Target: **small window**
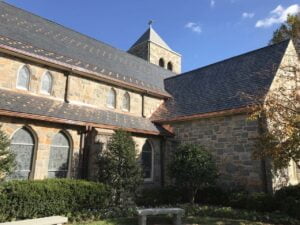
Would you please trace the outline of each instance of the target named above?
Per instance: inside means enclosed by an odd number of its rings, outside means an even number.
[[[152,180],[153,174],[153,150],[151,144],[148,142],[150,141],[146,141],[142,149],[141,160],[143,175],[144,180],[147,181],[148,179],[148,181]]]
[[[128,111],[129,113],[130,109],[130,96],[128,92],[126,92],[123,97],[122,102],[122,108],[124,111]]]
[[[167,69],[171,71],[173,71],[173,64],[170,62],[168,62]]]
[[[17,87],[18,89],[29,90],[30,76],[30,71],[28,67],[26,66],[22,66],[19,71],[17,77]]]
[[[163,58],[160,58],[159,61],[159,66],[164,68],[165,66],[165,62]]]
[[[52,89],[53,79],[51,73],[47,71],[43,76],[42,79],[41,88],[41,92],[45,94],[49,94],[50,96]]]
[[[110,90],[107,97],[107,106],[111,108],[116,108],[116,92],[113,88],[111,89]]]

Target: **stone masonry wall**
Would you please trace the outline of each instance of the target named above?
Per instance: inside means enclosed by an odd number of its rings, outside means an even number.
[[[171,153],[176,149],[174,142],[183,143],[193,143],[202,145],[212,152],[217,162],[220,174],[219,183],[224,187],[230,188],[237,187],[242,187],[252,191],[264,191],[264,185],[262,175],[261,161],[255,160],[252,159],[252,152],[255,147],[255,139],[258,135],[258,125],[257,121],[248,121],[246,115],[231,115],[233,116],[220,117],[196,120],[183,122],[173,123],[170,125],[174,128],[175,138],[168,141],[166,149],[166,166],[170,160]]]
[[[168,62],[171,62],[173,66],[173,72],[177,74],[180,74],[181,72],[181,56],[178,54],[174,52],[168,50],[156,44],[151,42],[150,45],[150,55],[149,62],[153,63],[154,64],[159,65],[159,62],[160,58],[163,58],[165,62],[165,69],[167,69],[167,66]]]
[[[131,92],[121,88],[113,87],[117,94],[116,109],[108,108],[106,103],[108,94],[112,86],[107,85],[87,79],[82,78],[74,76],[70,76],[69,81],[69,89],[68,98],[71,103],[78,104],[84,104],[96,107],[100,109],[107,110],[112,110],[116,112],[129,114],[136,116],[142,116],[142,95],[137,93]],[[162,104],[163,100],[156,98],[145,96],[144,101],[144,110],[146,117],[150,117],[153,112]],[[122,109],[122,100],[123,96],[127,91],[130,96],[130,112],[124,112]]]
[[[107,96],[111,88],[111,86],[103,84],[98,82],[83,78],[74,76],[70,76],[69,81],[69,89],[68,98],[71,103],[78,104],[84,104],[96,107],[100,109],[107,110],[112,110],[120,113],[124,113],[133,115],[137,116],[141,116],[142,110],[142,97],[140,94],[124,90],[125,89],[114,87],[117,94],[116,109],[112,109],[107,107]],[[122,109],[122,100],[123,96],[127,91],[130,96],[130,112],[124,112]]]
[[[59,132],[63,130],[72,138],[71,143],[72,147],[71,152],[72,152],[71,161],[70,177],[74,178],[78,177],[79,169],[78,161],[79,157],[80,145],[80,136],[75,128],[63,125],[59,125],[51,123],[26,120],[7,117],[0,117],[0,123],[1,129],[6,133],[9,138],[12,138],[13,134],[18,130],[25,126],[30,128],[33,132],[36,137],[36,149],[34,154],[33,169],[34,173],[33,175],[33,179],[43,179],[47,178],[48,172],[48,165],[50,153],[50,148],[53,137]]]
[[[47,97],[54,97],[58,99],[64,99],[66,78],[62,72],[57,71],[53,69],[50,69],[41,65],[33,64],[1,53],[0,56],[0,71],[1,77],[0,88],[10,89],[16,91],[26,93],[30,92],[31,93],[36,94]],[[16,86],[17,75],[19,70],[23,65],[27,65],[31,73],[31,77],[29,91],[17,89]],[[52,91],[51,96],[44,94],[40,92],[41,88],[41,79],[45,72],[49,71],[53,78],[53,87]]]

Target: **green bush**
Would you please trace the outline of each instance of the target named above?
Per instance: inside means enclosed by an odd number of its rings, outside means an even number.
[[[201,189],[214,184],[216,180],[218,175],[216,163],[210,151],[209,151],[204,147],[200,145],[194,144],[181,144],[176,150],[173,154],[171,161],[169,165],[169,172],[170,176],[174,181],[175,185],[181,189],[184,190],[183,194],[188,198],[191,203],[194,203],[197,192]]]
[[[16,219],[21,219],[43,217],[57,215],[63,215],[73,219],[86,216],[86,217],[90,217],[94,215],[99,215],[99,212],[105,208],[109,207],[111,197],[109,189],[102,184],[80,180],[62,179],[48,179],[50,180],[34,181],[13,181],[5,182],[0,185],[0,220],[5,221]]]
[[[291,186],[285,187],[279,190],[275,193],[275,198],[279,205],[279,210],[280,210],[288,214],[289,215],[294,217],[300,219],[300,185],[294,185],[296,186]]]
[[[126,207],[129,205],[134,205],[132,201],[136,196],[136,192],[140,184],[142,184],[142,173],[140,164],[136,158],[137,153],[136,149],[136,145],[130,133],[122,130],[117,130],[110,139],[107,144],[107,150],[100,154],[98,160],[98,181],[105,184],[109,185],[112,189],[114,193],[114,206],[122,206]]]
[[[15,156],[11,150],[10,149],[10,143],[9,139],[5,133],[1,130],[1,125],[0,127],[0,181],[4,180],[6,176],[10,174],[14,171],[16,162],[15,161]]]
[[[175,187],[171,186],[167,186],[169,187],[159,187],[143,189],[139,194],[137,200],[137,205],[147,207],[153,207],[163,205],[171,205],[185,202],[181,191]]]
[[[195,202],[199,204],[218,205],[227,206],[228,204],[228,202],[229,192],[224,190],[221,188],[217,186],[210,186],[201,189],[198,191],[196,197]]]
[[[283,213],[275,212],[271,213],[265,212],[264,213],[253,211],[248,210],[234,209],[230,207],[225,207],[203,206],[192,204],[194,205],[189,204],[179,205],[177,206],[185,209],[185,216],[190,217],[214,217],[218,218],[239,219],[253,221],[258,222],[262,222],[274,224],[296,225],[300,224],[299,220],[292,218],[287,215]]]
[[[270,212],[274,211],[278,209],[278,204],[274,197],[272,195],[263,193],[256,193],[240,192],[236,192],[238,193],[233,193],[229,195],[228,206],[235,208],[263,212]]]

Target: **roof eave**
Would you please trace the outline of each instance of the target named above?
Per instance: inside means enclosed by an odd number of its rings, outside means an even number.
[[[81,121],[71,120],[59,118],[40,115],[17,112],[13,111],[3,110],[0,109],[0,114],[1,116],[5,116],[19,118],[35,120],[42,121],[51,122],[76,126],[87,127],[87,126],[96,128],[109,129],[113,130],[122,129],[129,132],[150,135],[161,136],[165,136],[167,135],[163,133],[158,131],[142,130],[143,129],[130,128],[120,127],[107,124],[103,124],[93,123]]]
[[[186,116],[179,116],[174,118],[168,119],[164,119],[152,120],[152,122],[159,124],[164,124],[178,122],[190,121],[193,120],[211,118],[216,117],[227,116],[237,114],[251,113],[252,112],[255,110],[255,105],[248,105],[250,106],[246,106],[238,108],[224,110],[220,111],[212,112],[197,114],[190,115]]]

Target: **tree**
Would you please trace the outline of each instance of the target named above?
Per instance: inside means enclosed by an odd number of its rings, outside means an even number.
[[[10,151],[9,146],[10,146],[10,142],[8,138],[4,132],[0,129],[0,180],[2,180],[14,170],[15,164],[15,158],[14,154]],[[0,127],[1,129],[1,125]]]
[[[270,44],[274,44],[288,39],[299,40],[300,38],[300,14],[296,15],[289,15],[286,22],[281,25],[273,34],[273,36],[271,40],[270,39]]]
[[[130,134],[122,130],[117,130],[112,136],[107,145],[107,149],[99,157],[99,166],[98,177],[99,181],[110,186],[113,190],[114,200],[115,205],[123,205],[134,198],[138,187],[142,181],[142,176],[140,164],[138,162],[136,156],[137,156],[135,147],[136,145],[132,138]]]
[[[299,124],[300,94],[299,90],[300,78],[300,72],[296,55],[281,66],[277,74],[277,80],[274,87],[266,91],[267,95],[248,96],[257,102],[252,107],[250,119],[258,119],[261,123],[261,134],[258,139],[257,143],[257,147],[253,153],[255,158],[271,159],[274,171],[277,172],[288,167],[292,159],[300,170],[300,129]]]
[[[206,186],[212,185],[216,181],[217,175],[217,167],[215,162],[211,154],[203,147],[199,145],[193,144],[184,144],[179,146],[174,153],[172,159],[170,163],[169,168],[170,177],[174,179],[176,186],[185,190],[191,203],[194,203],[195,197],[198,190]]]

